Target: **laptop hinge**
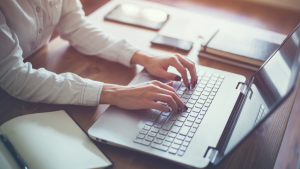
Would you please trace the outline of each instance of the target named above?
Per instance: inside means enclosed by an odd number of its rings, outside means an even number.
[[[241,93],[245,95],[247,92],[246,88],[247,90],[247,85],[245,83],[239,82],[236,88],[237,90],[238,88],[241,92]]]
[[[215,163],[214,162],[218,154],[218,150],[215,149],[210,147],[207,152],[205,156],[205,158],[209,159],[211,163]]]

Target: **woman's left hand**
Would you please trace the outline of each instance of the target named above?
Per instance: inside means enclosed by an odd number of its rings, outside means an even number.
[[[189,83],[186,68],[190,72],[191,78],[191,83],[194,87],[197,82],[197,77],[196,72],[195,63],[182,56],[179,54],[174,54],[166,56],[157,56],[141,51],[137,51],[133,56],[131,60],[131,63],[135,63],[144,66],[149,73],[155,76],[175,81],[180,81],[182,77],[184,83],[187,88],[189,88]],[[176,68],[177,70],[181,75],[181,77],[175,74],[167,72],[168,66],[172,66]]]

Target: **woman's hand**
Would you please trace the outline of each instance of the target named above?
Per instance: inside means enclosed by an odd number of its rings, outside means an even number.
[[[101,95],[100,103],[106,103],[110,104],[115,105],[121,108],[133,110],[136,109],[156,109],[165,112],[169,112],[170,110],[168,107],[156,102],[159,101],[166,103],[176,112],[178,108],[185,110],[187,110],[187,108],[181,100],[172,86],[174,82],[164,83],[157,81],[151,81],[131,86],[122,86],[110,84],[104,84]]]
[[[187,88],[189,88],[189,82],[188,80],[186,68],[189,70],[191,77],[191,83],[194,87],[197,82],[197,79],[196,70],[194,62],[191,61],[183,57],[179,54],[175,54],[167,56],[158,56],[152,55],[146,52],[141,51],[137,51],[133,56],[131,60],[131,63],[135,63],[144,66],[149,73],[155,76],[171,80],[180,81],[182,76],[182,78],[184,83]],[[168,66],[172,66],[176,68],[181,75],[181,77],[175,74],[167,72]]]

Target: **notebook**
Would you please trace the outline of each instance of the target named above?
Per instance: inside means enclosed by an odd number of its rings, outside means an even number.
[[[0,128],[0,134],[5,136],[13,146],[18,155],[19,155],[29,169],[44,169],[89,168],[104,168],[112,165],[112,163],[95,145],[65,111],[62,110],[53,112],[41,113],[26,115],[15,118],[3,124]],[[13,168],[19,168],[17,163],[3,143],[0,140],[0,168],[4,168],[8,169]]]

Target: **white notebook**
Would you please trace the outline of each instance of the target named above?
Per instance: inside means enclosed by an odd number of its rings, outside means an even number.
[[[70,168],[74,169],[93,168],[104,168],[112,165],[111,161],[102,153],[65,111],[56,111],[54,112],[40,113],[21,116],[13,119],[0,126],[0,131],[11,143],[14,147],[17,153],[22,159],[29,169],[63,169]],[[1,141],[0,142],[0,168],[18,168],[16,161],[14,159]]]

